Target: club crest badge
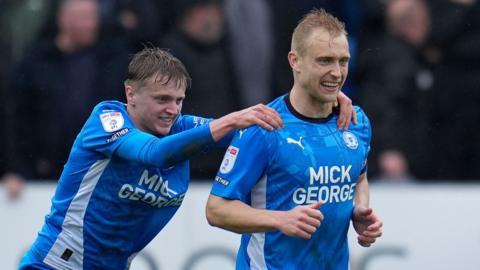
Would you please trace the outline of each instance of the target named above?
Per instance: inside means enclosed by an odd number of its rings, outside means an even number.
[[[239,152],[239,148],[233,146],[229,146],[229,147],[226,152],[220,167],[220,169],[219,171],[224,174],[226,174],[230,172],[232,170]]]
[[[113,112],[108,112],[100,114],[100,118],[103,128],[106,132],[112,132],[120,130],[123,127],[124,123],[124,119],[121,113],[120,112],[112,111]]]
[[[357,149],[358,147],[358,140],[356,136],[352,133],[347,131],[344,131],[342,135],[344,141],[347,147],[351,149]]]

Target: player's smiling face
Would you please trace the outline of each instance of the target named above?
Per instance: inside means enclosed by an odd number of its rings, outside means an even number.
[[[186,87],[174,81],[169,81],[168,83],[164,83],[164,81],[155,81],[155,78],[150,78],[141,86],[132,91],[130,98],[128,88],[127,91],[127,99],[129,103],[129,112],[136,126],[141,130],[154,135],[167,135],[181,111],[185,93]]]
[[[333,36],[326,30],[320,28],[313,31],[305,42],[305,50],[303,55],[298,54],[298,82],[302,89],[312,98],[322,102],[334,102],[346,79],[348,72],[348,64],[350,57],[347,38],[344,34],[340,34]]]

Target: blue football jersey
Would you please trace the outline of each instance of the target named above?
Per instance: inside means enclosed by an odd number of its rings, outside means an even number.
[[[256,126],[239,131],[228,148],[217,175],[211,193],[224,198],[240,200],[255,208],[271,210],[289,210],[299,205],[307,205],[319,201],[323,203],[320,209],[324,216],[322,224],[309,240],[288,236],[278,231],[248,234],[243,234],[237,258],[237,269],[261,269],[344,270],[348,269],[349,259],[347,233],[354,204],[355,186],[360,175],[366,171],[366,161],[370,146],[371,129],[367,117],[359,107],[354,107],[358,117],[358,125],[351,125],[347,131],[338,130],[336,124],[338,115],[335,111],[326,119],[313,119],[302,116],[292,108],[287,95],[278,98],[268,105],[280,113],[285,125],[283,129],[269,132]]]
[[[126,104],[114,101],[105,101],[96,106],[75,141],[53,197],[51,211],[46,217],[44,225],[27,256],[29,261],[21,263],[43,263],[57,269],[127,269],[134,256],[152,240],[174,215],[183,201],[189,182],[189,164],[186,160],[167,167],[157,167],[138,161],[126,160],[115,154],[120,145],[130,139],[139,147],[147,147],[154,136],[140,131],[135,127],[126,110]],[[206,137],[211,135],[207,124],[210,119],[179,115],[168,137],[176,138],[174,134],[197,127],[205,130]]]

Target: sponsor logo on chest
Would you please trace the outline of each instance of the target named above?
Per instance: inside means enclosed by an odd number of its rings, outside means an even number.
[[[123,199],[128,199],[134,201],[141,201],[155,207],[179,206],[183,201],[185,193],[179,194],[174,190],[169,188],[169,181],[156,174],[150,176],[148,170],[145,169],[142,174],[138,182],[138,186],[134,186],[130,184],[124,184],[118,192],[118,196]]]
[[[352,182],[350,172],[352,168],[352,165],[341,165],[339,166],[320,166],[317,168],[309,167],[309,174],[310,178],[308,187],[300,187],[293,191],[292,200],[295,204],[301,205],[314,203],[321,200],[323,204],[332,203],[338,203],[353,200],[356,182]]]

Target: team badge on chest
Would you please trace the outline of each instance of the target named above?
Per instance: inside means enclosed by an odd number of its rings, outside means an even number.
[[[351,149],[357,149],[358,147],[358,140],[356,136],[352,133],[347,131],[344,131],[342,135],[344,141],[347,147]]]

